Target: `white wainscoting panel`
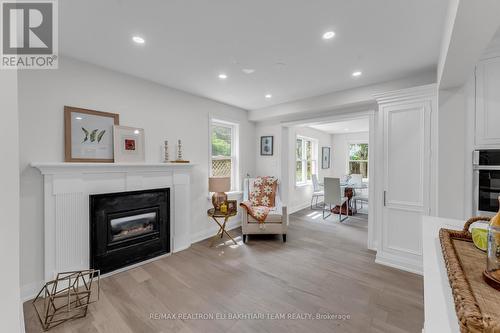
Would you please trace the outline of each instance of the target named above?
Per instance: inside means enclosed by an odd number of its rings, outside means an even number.
[[[72,193],[64,193],[56,194],[54,199],[55,213],[55,259],[56,267],[62,271],[68,271],[88,268],[89,258],[89,252],[84,250],[88,249],[89,239],[89,228],[88,221],[89,215],[88,200],[81,191]]]
[[[431,122],[436,119],[436,85],[428,85],[377,95],[379,115],[382,119],[383,128],[378,139],[383,141],[383,172],[379,174],[383,180],[384,188],[381,194],[384,198],[378,219],[379,234],[376,262],[416,273],[422,274],[422,217],[430,213],[432,198],[436,195],[432,193],[431,178],[432,168],[431,148],[436,140],[431,129]]]

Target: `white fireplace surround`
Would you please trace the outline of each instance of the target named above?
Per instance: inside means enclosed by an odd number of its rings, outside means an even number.
[[[186,249],[191,245],[190,231],[190,171],[193,164],[164,163],[150,164],[108,163],[32,163],[32,166],[40,170],[44,179],[44,276],[46,281],[54,278],[58,272],[85,269],[89,268],[89,195],[95,194],[112,193],[160,188],[170,188],[170,201],[171,252],[177,252]]]

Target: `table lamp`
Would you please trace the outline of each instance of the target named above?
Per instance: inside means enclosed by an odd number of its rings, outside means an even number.
[[[209,177],[209,192],[214,192],[212,198],[212,202],[215,209],[219,210],[221,204],[227,201],[227,196],[225,192],[230,191],[230,177]]]

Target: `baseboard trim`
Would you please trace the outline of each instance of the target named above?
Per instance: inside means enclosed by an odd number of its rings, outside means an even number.
[[[21,302],[23,303],[30,300],[34,298],[43,286],[45,282],[41,281],[29,283],[21,286]],[[218,229],[215,225],[195,234],[191,239],[191,243],[193,244],[211,237],[214,236]],[[171,255],[171,253],[163,255],[138,263],[128,266],[106,274],[100,276],[103,278],[146,264],[153,261],[158,260]],[[241,219],[236,219],[229,222],[226,229],[229,230],[235,229],[241,226]],[[185,248],[181,248],[171,252],[176,253],[186,249],[190,247],[189,245]]]
[[[21,287],[21,299],[22,303],[23,303],[34,298],[44,285],[44,281],[35,282],[30,284],[25,285]],[[122,272],[127,271],[146,264],[162,259],[171,255],[171,253],[167,253],[162,255],[133,264],[118,269],[111,272],[106,273],[100,275],[100,278],[105,278]]]
[[[394,258],[385,256],[379,252],[377,252],[375,263],[387,266],[419,275],[423,275],[423,264],[413,261],[407,260],[403,258]]]
[[[310,202],[308,201],[309,202],[305,202],[299,205],[297,205],[291,208],[289,212],[289,214],[292,214],[306,208],[310,207]]]
[[[41,289],[43,287],[44,283],[43,281],[37,281],[39,282],[34,282],[26,284],[22,286],[21,287],[21,302],[23,303],[34,298]]]
[[[193,244],[204,240],[214,236],[217,232],[219,227],[214,224],[212,226],[195,234],[191,237],[191,243]],[[226,230],[232,230],[237,228],[241,226],[241,219],[237,219],[235,220],[229,220],[229,221],[226,227]]]

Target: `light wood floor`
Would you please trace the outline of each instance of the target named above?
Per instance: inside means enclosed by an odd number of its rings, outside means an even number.
[[[374,253],[366,249],[367,223],[364,218],[351,218],[340,225],[332,216],[325,222],[307,209],[292,215],[287,243],[282,243],[280,237],[250,237],[247,245],[231,246],[229,242],[210,249],[206,240],[196,244],[189,249],[145,265],[101,280],[101,300],[92,306],[86,318],[67,323],[50,331],[55,332],[276,332],[421,332],[423,324],[423,279],[419,276],[374,264]],[[175,314],[179,313],[196,314],[239,313],[260,315],[273,314],[307,314],[326,313],[351,315],[349,320],[294,320],[272,319],[215,320],[187,319],[180,320],[150,319],[151,314]],[[26,332],[42,332],[29,301],[24,305]],[[236,235],[240,231],[234,230],[231,234]]]

